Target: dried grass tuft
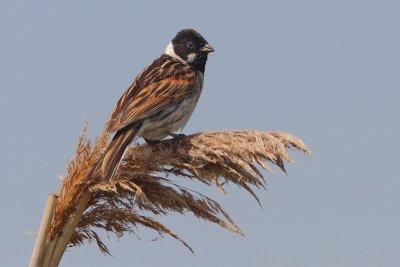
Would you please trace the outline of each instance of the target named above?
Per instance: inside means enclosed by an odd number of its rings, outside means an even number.
[[[87,128],[87,124],[85,124],[84,128],[79,138],[76,151],[76,156],[68,162],[67,169],[67,176],[61,177],[62,183],[58,196],[55,209],[55,213],[49,235],[49,240],[52,240],[61,230],[66,221],[75,210],[75,208],[84,194],[96,181],[95,177],[91,177],[89,174],[93,167],[101,157],[108,144],[108,136],[104,131],[98,139],[97,137],[93,146],[91,142],[86,136]]]
[[[160,236],[169,235],[181,242],[193,252],[190,246],[171,230],[156,220],[144,214],[165,215],[173,212],[183,214],[189,212],[198,218],[215,223],[235,233],[242,234],[240,229],[217,202],[204,195],[179,185],[176,181],[180,178],[201,182],[225,192],[225,185],[233,183],[245,189],[259,202],[254,188],[265,188],[265,181],[259,168],[272,172],[266,161],[276,165],[285,173],[284,162],[293,162],[286,149],[299,150],[311,155],[310,149],[299,139],[287,133],[281,132],[266,132],[251,130],[223,131],[199,133],[177,139],[164,140],[152,146],[144,144],[129,148],[114,180],[109,183],[105,183],[90,175],[90,171],[100,158],[107,145],[107,134],[103,133],[93,146],[85,136],[86,126],[78,142],[76,158],[68,163],[68,174],[63,180],[49,237],[50,240],[59,233],[64,223],[71,215],[83,194],[89,190],[92,195],[87,207],[79,222],[69,245],[76,246],[87,242],[95,241],[102,253],[111,254],[97,233],[99,229],[120,237],[127,233],[136,233],[137,227],[142,226],[156,231]]]

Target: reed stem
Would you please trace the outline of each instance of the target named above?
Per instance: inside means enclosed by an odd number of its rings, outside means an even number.
[[[43,257],[45,253],[46,243],[47,238],[50,228],[54,212],[56,196],[53,194],[49,194],[40,226],[40,228],[36,240],[32,255],[29,263],[29,267],[41,267],[42,265]]]

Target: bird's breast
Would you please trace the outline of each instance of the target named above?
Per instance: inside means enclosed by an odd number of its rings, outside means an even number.
[[[197,104],[201,94],[203,86],[204,78],[203,74],[199,71],[197,78],[196,84],[191,92],[184,98],[180,102],[172,104],[168,106],[163,110],[151,117],[144,120],[141,127],[137,135],[148,139],[154,140],[162,139],[166,137],[170,134],[175,132],[183,128],[186,124],[190,118]]]

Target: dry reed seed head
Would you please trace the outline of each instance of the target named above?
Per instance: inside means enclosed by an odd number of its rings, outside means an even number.
[[[102,134],[98,139],[97,137],[93,146],[92,146],[91,142],[86,136],[87,128],[87,124],[85,124],[84,128],[79,138],[75,157],[68,162],[67,171],[67,175],[63,177],[62,185],[60,191],[59,191],[55,209],[55,213],[49,235],[49,240],[53,239],[57,233],[59,233],[65,222],[69,217],[83,194],[95,181],[94,177],[89,177],[88,174],[100,158],[108,143],[108,134],[104,132]]]
[[[234,183],[248,191],[259,202],[257,196],[251,187],[261,188],[265,187],[265,181],[257,165],[271,173],[271,169],[265,161],[275,164],[284,171],[284,161],[293,162],[285,149],[291,148],[310,154],[309,148],[299,139],[286,133],[278,132],[264,132],[251,130],[210,132],[194,134],[180,139],[161,140],[157,145],[135,145],[128,149],[114,179],[108,184],[87,175],[99,159],[108,144],[106,132],[93,145],[84,137],[86,127],[78,143],[76,158],[68,164],[68,173],[63,183],[60,193],[60,200],[56,208],[56,215],[53,222],[51,236],[56,235],[72,211],[84,190],[92,190],[92,198],[80,222],[70,243],[71,246],[79,245],[86,241],[95,241],[103,253],[110,253],[95,231],[101,229],[120,237],[126,233],[134,233],[139,225],[155,230],[161,235],[166,234],[176,238],[192,251],[190,247],[172,231],[156,220],[139,214],[143,212],[149,212],[159,216],[173,212],[182,213],[191,212],[197,217],[217,224],[231,231],[242,234],[240,229],[218,203],[208,197],[177,184],[168,178],[170,174],[199,181],[209,185],[213,185],[225,192],[224,184]]]

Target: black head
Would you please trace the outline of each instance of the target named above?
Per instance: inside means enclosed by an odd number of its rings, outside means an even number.
[[[214,52],[214,50],[208,43],[199,33],[192,29],[186,29],[177,33],[176,35],[168,46],[165,52],[166,54],[178,59],[195,68],[202,72],[204,72],[207,59],[209,53]]]

